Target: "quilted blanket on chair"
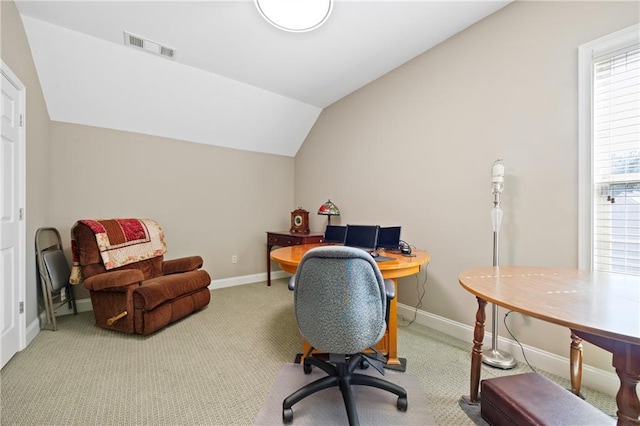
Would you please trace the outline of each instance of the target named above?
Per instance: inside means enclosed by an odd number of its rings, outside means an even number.
[[[74,235],[74,228],[81,223],[87,225],[94,233],[104,266],[108,270],[147,259],[163,255],[166,251],[166,245],[162,229],[155,221],[147,219],[106,219],[92,220],[84,219],[76,222],[71,230],[71,243],[73,262],[70,283],[75,284],[82,282],[81,272]]]

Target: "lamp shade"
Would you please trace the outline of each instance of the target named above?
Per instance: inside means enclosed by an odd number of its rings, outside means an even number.
[[[318,210],[317,214],[319,215],[336,216],[340,215],[340,212],[337,206],[330,200],[328,200],[328,201],[321,205]]]

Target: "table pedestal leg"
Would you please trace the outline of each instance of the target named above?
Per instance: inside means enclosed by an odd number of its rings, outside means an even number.
[[[581,387],[582,375],[583,353],[582,339],[578,336],[571,329],[570,361],[570,370],[571,390],[576,396],[581,396],[580,391]]]
[[[640,425],[640,402],[636,390],[637,383],[640,383],[640,347],[622,342],[615,342],[613,349],[613,365],[620,380],[620,388],[616,396],[616,400],[618,408],[617,414],[618,418],[618,425]]]
[[[478,397],[481,372],[482,358],[482,347],[485,331],[486,309],[487,301],[477,297],[478,305],[474,330],[474,334],[473,347],[471,357],[470,391],[468,403],[476,404],[480,401]]]
[[[574,360],[574,345],[578,345],[581,340],[589,342],[611,353],[613,359],[612,364],[615,369],[620,381],[620,387],[616,396],[618,425],[629,425],[640,426],[640,402],[635,388],[640,381],[640,346],[592,334],[577,330],[572,330],[572,339],[578,339],[572,342],[572,363]],[[572,389],[574,385],[572,381]]]
[[[397,331],[398,327],[397,314],[397,300],[398,286],[397,279],[393,279],[396,290],[396,297],[391,300],[389,304],[388,327],[388,346],[387,365],[392,366],[400,366],[401,362],[398,356],[398,346]]]
[[[273,245],[271,245],[267,244],[267,285],[271,287],[271,260],[270,253],[273,247]]]

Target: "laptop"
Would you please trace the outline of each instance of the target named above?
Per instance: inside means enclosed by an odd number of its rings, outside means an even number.
[[[394,260],[393,258],[383,256],[379,256],[376,252],[377,241],[380,227],[377,225],[347,225],[345,240],[344,245],[361,249],[371,254],[376,262],[380,262]]]
[[[347,225],[344,245],[346,246],[358,248],[370,252],[375,251],[378,237],[379,226],[375,225]]]
[[[377,247],[389,251],[399,251],[400,242],[401,226],[395,226],[391,227],[380,227],[378,237]]]
[[[324,235],[323,240],[326,243],[340,244],[344,244],[345,240],[346,230],[346,226],[327,225],[325,231]]]

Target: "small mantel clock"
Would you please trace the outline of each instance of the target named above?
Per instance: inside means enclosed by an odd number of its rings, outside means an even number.
[[[291,221],[290,232],[293,233],[305,233],[305,234],[310,232],[309,223],[309,212],[305,210],[300,207],[297,209],[291,212]]]

